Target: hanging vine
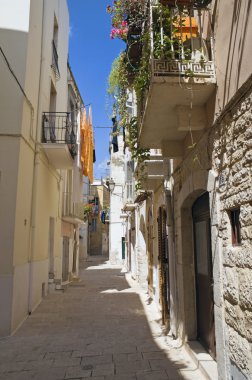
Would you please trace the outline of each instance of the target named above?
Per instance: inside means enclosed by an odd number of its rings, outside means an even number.
[[[106,8],[111,17],[112,28],[110,35],[112,39],[117,38],[124,40],[126,44],[126,48],[112,64],[111,72],[109,78],[108,94],[112,97],[112,101],[113,115],[118,115],[118,133],[121,128],[125,128],[128,133],[127,144],[132,152],[132,157],[142,164],[147,158],[150,150],[138,148],[138,135],[139,125],[144,107],[146,93],[149,87],[151,76],[151,67],[150,62],[151,52],[150,29],[147,4],[144,0],[118,0],[113,2],[113,5]],[[153,8],[153,58],[170,60],[175,59],[190,59],[191,51],[183,47],[183,55],[182,50],[183,43],[179,29],[184,23],[189,14],[188,9],[184,6],[177,7],[176,11],[171,12],[171,8],[164,5],[169,3],[163,0],[163,4],[159,3]],[[137,100],[138,112],[138,118],[134,118],[130,119],[127,109],[128,91],[135,92]],[[209,0],[194,0],[194,6],[205,6]]]

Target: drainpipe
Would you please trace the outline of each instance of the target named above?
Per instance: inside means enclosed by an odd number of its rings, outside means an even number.
[[[34,157],[33,176],[32,187],[31,210],[31,217],[30,228],[31,232],[30,243],[30,249],[28,263],[29,261],[29,278],[28,285],[29,283],[28,296],[28,314],[30,315],[32,312],[32,296],[33,274],[33,264],[35,245],[36,221],[37,213],[37,209],[36,205],[37,201],[38,179],[39,155],[40,151],[39,146],[38,136],[40,129],[40,125],[39,123],[40,117],[39,118],[40,105],[41,83],[42,75],[43,49],[44,35],[44,30],[45,8],[45,0],[43,0],[42,9],[42,17],[41,40],[40,65],[39,82],[37,102],[37,120],[35,142],[35,152]]]

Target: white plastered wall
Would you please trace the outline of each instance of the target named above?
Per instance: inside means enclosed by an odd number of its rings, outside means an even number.
[[[124,172],[124,164],[123,143],[123,139],[121,135],[118,136],[119,152],[115,153],[111,152],[111,167],[110,176],[115,182],[115,188],[113,192],[110,197],[110,230],[109,243],[110,247],[109,252],[109,258],[111,263],[116,264],[122,264],[122,246],[121,239],[124,235],[125,227],[123,227],[123,222],[120,216],[122,212],[123,204],[123,194]]]

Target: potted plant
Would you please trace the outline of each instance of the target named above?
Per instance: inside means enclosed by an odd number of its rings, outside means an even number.
[[[88,204],[84,205],[84,221],[87,221],[89,216],[90,215],[91,215],[93,211],[93,206],[91,204]]]

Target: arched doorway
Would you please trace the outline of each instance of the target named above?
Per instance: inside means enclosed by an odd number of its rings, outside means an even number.
[[[160,302],[162,313],[162,323],[166,325],[169,320],[169,265],[168,246],[167,223],[167,217],[165,209],[160,206],[158,214],[158,244],[159,250],[158,248],[159,276]]]
[[[197,338],[202,344],[212,357],[216,357],[215,337],[214,314],[213,287],[212,264],[211,241],[211,230],[209,204],[209,196],[208,192],[206,192],[198,198],[194,203],[192,207],[194,242],[195,266],[196,299],[197,317]]]

